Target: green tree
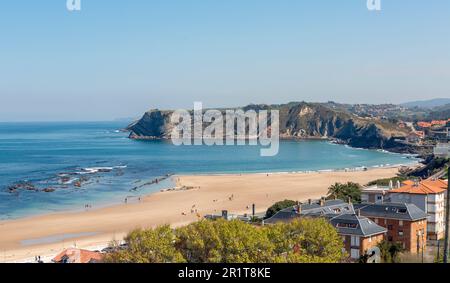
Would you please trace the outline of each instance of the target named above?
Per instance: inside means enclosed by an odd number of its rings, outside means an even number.
[[[264,230],[238,220],[230,221],[221,219],[214,221],[210,221],[204,220],[176,230],[177,237],[176,247],[188,262],[197,263],[266,263],[271,261],[273,246],[265,234]]]
[[[237,220],[229,221],[222,219],[215,221],[204,220],[173,230],[168,226],[164,226],[153,229],[132,231],[127,237],[126,241],[128,245],[125,249],[117,251],[105,257],[105,262],[130,263],[173,263],[177,262],[204,263],[278,263],[286,262],[295,263],[323,262],[328,263],[340,262],[343,257],[342,249],[343,244],[335,229],[324,219],[319,218],[311,219],[307,218],[287,223],[261,227],[248,224]]]
[[[177,248],[188,262],[193,263],[221,263],[221,251],[223,247],[222,243],[215,225],[216,222],[203,220],[189,225],[185,227],[178,228],[176,231],[177,239],[175,244]]]
[[[274,256],[275,262],[304,263],[335,263],[339,262],[343,259],[344,255],[342,251],[343,245],[342,240],[337,233],[336,229],[323,218],[304,218],[288,223],[275,225],[268,228],[267,233],[269,237],[274,245]]]
[[[385,240],[378,244],[378,247],[380,250],[382,261],[385,263],[398,263],[400,260],[400,255],[404,250],[401,244],[397,243],[392,243]]]
[[[277,213],[278,212],[286,208],[292,207],[292,206],[296,205],[297,202],[292,200],[283,200],[285,201],[280,201],[276,203],[270,207],[268,209],[265,216],[266,219],[271,217]]]
[[[271,262],[273,251],[273,245],[264,230],[238,220],[228,222],[224,220],[221,220],[214,223],[222,243],[223,247],[221,252],[222,256],[221,262],[226,263],[267,263]]]
[[[346,200],[349,198],[354,202],[361,202],[361,187],[358,183],[349,182],[345,184],[337,183],[329,187],[327,199],[337,199]]]
[[[142,230],[137,230],[133,231],[127,236],[125,240],[128,245],[127,249],[119,250],[106,256],[104,260],[105,262],[116,263],[172,263],[185,262],[185,261],[180,252],[177,251],[174,246],[175,236],[172,229],[167,225],[165,226],[161,226],[154,229]]]

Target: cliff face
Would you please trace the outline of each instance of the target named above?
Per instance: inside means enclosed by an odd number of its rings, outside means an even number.
[[[282,105],[250,105],[243,108],[244,111],[249,110],[275,109],[279,110],[280,116],[280,137],[285,138],[323,138],[338,139],[354,147],[369,148],[393,148],[399,146],[393,141],[393,137],[405,136],[407,131],[399,128],[394,124],[383,122],[377,119],[368,119],[359,117],[344,111],[332,109],[321,104],[312,104],[311,103],[293,103]],[[170,133],[173,126],[170,122],[171,111],[152,110],[144,114],[141,119],[132,124],[126,129],[130,131],[130,138],[141,139],[147,139],[170,138]]]
[[[128,126],[127,129],[130,133],[130,138],[137,139],[151,139],[168,138],[171,131],[171,127],[170,116],[172,113],[172,111],[166,111],[152,110],[145,113],[142,118]]]

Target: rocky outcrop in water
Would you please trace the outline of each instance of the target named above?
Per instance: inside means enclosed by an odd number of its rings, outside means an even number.
[[[396,125],[380,119],[372,118],[363,118],[342,110],[333,109],[322,104],[301,102],[278,105],[250,105],[242,108],[244,111],[249,110],[269,110],[274,109],[279,110],[280,116],[280,138],[329,139],[336,139],[343,143],[355,147],[375,149],[395,149],[393,148],[403,147],[395,142],[395,137],[403,137],[408,134],[408,130],[400,128]],[[135,139],[165,139],[170,138],[170,133],[174,126],[170,121],[170,115],[174,112],[170,111],[150,110],[144,114],[142,118],[130,125],[127,129],[130,133],[130,138]]]

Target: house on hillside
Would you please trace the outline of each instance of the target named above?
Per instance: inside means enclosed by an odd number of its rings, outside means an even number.
[[[414,131],[416,132],[411,132],[411,133],[407,135],[406,140],[409,143],[416,144],[420,144],[422,142],[425,137],[425,132],[423,131]]]

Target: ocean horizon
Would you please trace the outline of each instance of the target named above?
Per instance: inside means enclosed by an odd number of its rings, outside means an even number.
[[[132,201],[142,196],[175,186],[170,175],[217,174],[276,173],[340,170],[359,168],[381,167],[410,164],[419,160],[411,156],[374,150],[358,149],[325,141],[309,140],[280,140],[280,153],[273,157],[259,157],[259,146],[174,146],[168,141],[151,140],[141,141],[128,139],[128,133],[120,130],[127,126],[122,120],[112,122],[0,122],[0,220],[7,220],[43,214],[68,211],[77,211],[90,207],[97,208],[108,205],[123,203],[125,198]]]

